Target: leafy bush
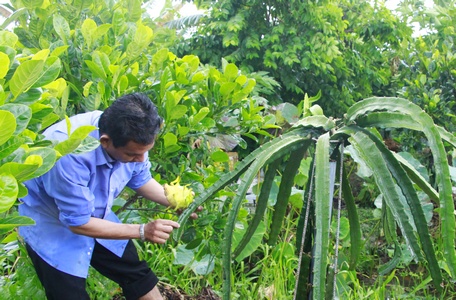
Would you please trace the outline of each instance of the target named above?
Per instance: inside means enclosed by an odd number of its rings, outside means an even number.
[[[7,212],[14,204],[16,199],[26,195],[27,191],[22,182],[39,176],[48,171],[59,157],[75,150],[94,128],[93,126],[83,127],[73,132],[68,140],[57,145],[53,145],[51,141],[44,140],[40,132],[60,118],[63,104],[67,99],[65,79],[57,78],[61,68],[59,58],[47,49],[32,54],[27,51],[18,52],[18,37],[13,33],[6,31],[0,31],[0,59],[2,63],[0,67],[0,121],[1,125],[0,154],[0,187],[1,191],[0,206],[0,212]],[[19,225],[30,225],[34,222],[27,218],[13,215],[1,219],[0,233],[4,234]]]

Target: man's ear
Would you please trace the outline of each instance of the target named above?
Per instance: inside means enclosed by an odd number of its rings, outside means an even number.
[[[99,139],[101,146],[105,149],[109,147],[109,146],[112,142],[111,138],[106,134],[103,134]]]

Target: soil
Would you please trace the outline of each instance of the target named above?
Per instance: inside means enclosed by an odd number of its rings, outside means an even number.
[[[199,295],[195,296],[190,296],[185,294],[185,293],[174,288],[166,285],[160,285],[159,288],[161,292],[164,299],[169,300],[220,300],[221,298],[215,294],[213,290],[210,288],[203,288],[203,289]]]

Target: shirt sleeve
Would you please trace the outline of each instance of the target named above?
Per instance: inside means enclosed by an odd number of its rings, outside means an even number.
[[[145,184],[152,178],[150,170],[151,166],[151,164],[147,157],[146,156],[145,162],[141,163],[137,163],[137,164],[134,171],[133,172],[132,177],[126,185],[134,190],[135,190],[139,188]]]
[[[90,219],[91,215],[94,210],[94,196],[88,186],[91,174],[90,168],[90,164],[86,163],[82,158],[71,154],[61,158],[50,171],[43,176],[43,184],[47,194],[53,198],[59,210],[59,220],[64,224],[68,226],[78,226],[86,224]]]

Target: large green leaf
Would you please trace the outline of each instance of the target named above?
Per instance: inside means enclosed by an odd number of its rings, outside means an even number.
[[[410,209],[405,201],[404,197],[400,194],[386,163],[384,159],[379,159],[382,155],[373,141],[364,134],[360,132],[353,133],[349,140],[361,157],[372,171],[375,180],[379,189],[383,195],[387,205],[389,206],[408,244],[415,255],[421,258],[421,251],[414,228],[415,227],[413,221],[407,213]]]
[[[270,227],[268,244],[272,246],[276,244],[281,231],[283,227],[283,221],[285,217],[290,196],[292,188],[294,185],[294,178],[296,177],[300,164],[309,145],[311,141],[306,141],[306,143],[294,151],[290,151],[290,156],[283,171],[278,193],[277,196],[277,200],[275,205]]]
[[[310,116],[305,118],[301,119],[292,126],[292,128],[307,127],[322,127],[326,130],[329,130],[335,127],[335,121],[324,116]]]
[[[91,132],[96,129],[96,126],[87,125],[85,126],[78,127],[73,133],[72,132],[68,139],[61,142],[57,145],[56,145],[54,149],[60,153],[61,156],[66,155],[75,151],[82,142],[90,133]]]
[[[15,177],[17,181],[22,182],[29,179],[33,178],[33,175],[35,172],[41,165],[39,162],[35,163],[25,163],[9,162],[0,166],[0,173],[10,174]]]
[[[25,91],[18,96],[15,101],[15,103],[26,105],[30,105],[39,101],[41,97],[43,92],[41,88],[30,88],[29,90]]]
[[[41,123],[42,120],[47,116],[52,113],[54,109],[51,105],[47,104],[38,103],[34,103],[29,106],[31,108],[32,112],[32,119],[31,123]]]
[[[99,140],[91,136],[87,136],[81,143],[73,152],[75,154],[83,153],[92,151],[99,147],[100,143]]]
[[[89,68],[92,73],[92,76],[95,75],[102,79],[106,80],[107,78],[103,68],[102,68],[94,62],[89,60],[84,61]]]
[[[59,58],[55,56],[52,56],[46,59],[46,60],[39,78],[37,78],[37,80],[32,86],[32,88],[37,87],[41,87],[48,84],[52,82],[57,78],[60,73],[61,67],[61,62]]]
[[[0,172],[0,213],[9,210],[16,200],[18,195],[18,184],[14,176],[5,172]]]
[[[44,1],[45,0],[22,0],[23,5],[28,9],[31,10],[41,7]]]
[[[95,21],[91,19],[85,19],[81,27],[81,32],[84,38],[84,39],[88,46],[90,49],[94,40],[94,34],[97,28],[97,25]]]
[[[55,150],[50,148],[37,148],[39,149],[34,149],[28,153],[30,154],[28,155],[37,155],[41,157],[42,159],[42,163],[37,170],[36,169],[32,177],[37,177],[42,175],[49,171],[54,165],[57,159],[57,154]]]
[[[301,146],[308,141],[299,135],[291,135],[282,139],[280,144],[276,145],[271,151],[264,151],[259,154],[244,173],[239,184],[236,195],[233,200],[232,206],[228,217],[225,229],[225,250],[222,261],[225,281],[223,291],[226,298],[230,294],[231,288],[231,280],[229,275],[231,272],[231,266],[232,254],[231,250],[232,246],[232,238],[236,221],[240,207],[244,200],[248,189],[250,188],[252,182],[262,167],[270,161],[272,161]]]
[[[362,248],[362,244],[361,239],[362,236],[359,218],[355,201],[348,178],[348,174],[344,167],[342,178],[342,186],[343,198],[347,209],[347,213],[349,221],[350,227],[350,251],[349,270],[355,270],[358,259],[361,253]]]
[[[2,52],[0,52],[0,79],[3,79],[9,70],[10,62],[8,55]]]
[[[17,127],[13,135],[17,135],[27,128],[27,126],[32,116],[32,112],[30,108],[26,105],[20,104],[15,104],[7,103],[7,104],[0,106],[1,111],[2,110],[6,110],[10,112],[14,115],[16,122]]]
[[[0,146],[0,160],[4,159],[15,151],[26,142],[24,137],[14,136],[12,136],[7,142],[1,145]]]
[[[16,123],[14,115],[11,112],[3,110],[0,110],[0,145],[2,145],[7,142],[14,133],[16,129]]]
[[[151,42],[153,37],[153,33],[152,29],[140,23],[136,29],[135,35],[133,40],[127,47],[126,55],[129,60],[132,61],[137,58],[150,43]]]
[[[6,45],[4,46],[15,47],[13,46],[17,43],[18,39],[17,35],[13,33],[10,31],[6,31],[0,30],[0,45]]]
[[[235,255],[236,261],[240,262],[245,258],[249,256],[261,245],[263,241],[263,237],[266,231],[266,227],[264,223],[260,222],[253,233],[249,238],[249,242],[244,246],[238,255]],[[233,236],[233,246],[239,249],[238,247],[239,243],[245,234],[247,229],[248,228],[244,228],[240,230],[236,230]]]
[[[268,165],[261,188],[259,196],[256,203],[255,214],[248,227],[244,235],[240,241],[239,240],[236,247],[232,254],[237,260],[239,255],[243,252],[244,248],[248,245],[252,236],[256,233],[257,229],[261,222],[264,218],[264,214],[267,208],[270,196],[271,188],[278,169],[281,163],[281,159],[277,159]]]
[[[420,107],[405,99],[400,98],[380,97],[373,97],[358,102],[349,109],[346,116],[348,122],[357,122],[358,118],[362,117],[369,113],[381,111],[391,111],[409,115],[416,123],[420,124],[422,131],[428,140],[428,144],[432,153],[438,187],[440,202],[440,206],[439,213],[441,217],[441,241],[443,245],[444,257],[448,265],[452,278],[456,278],[456,254],[454,246],[455,242],[456,225],[454,214],[455,206],[453,201],[451,180],[448,163],[441,136],[443,136],[450,141],[454,142],[454,136],[445,133],[444,129],[436,126],[430,116],[423,111]]]
[[[394,153],[395,158],[399,161],[406,172],[409,178],[421,188],[430,198],[430,199],[434,201],[438,204],[440,202],[439,199],[439,194],[419,172],[404,158],[398,154]]]
[[[331,219],[332,196],[330,193],[331,189],[330,184],[329,147],[329,132],[318,138],[315,153],[316,166],[315,173],[315,223],[317,224],[315,230],[314,254],[313,277],[313,300],[325,299],[326,291],[326,285],[327,267],[329,247],[329,236]]]
[[[42,60],[30,60],[24,62],[17,68],[10,81],[10,89],[13,94],[15,98],[21,94],[26,91],[35,84],[35,83],[41,76],[45,62]]]
[[[58,14],[54,14],[53,17],[53,25],[55,30],[60,37],[66,46],[68,44],[68,40],[70,37],[70,28],[68,23],[66,19],[60,15]]]
[[[388,168],[399,186],[407,202],[413,217],[413,221],[419,236],[419,240],[421,244],[427,260],[431,275],[434,281],[434,286],[439,290],[441,290],[442,277],[435,253],[428,227],[425,215],[423,211],[421,203],[412,184],[410,179],[393,154],[386,147],[381,140],[380,140],[370,132],[366,130],[360,130],[365,134],[375,143],[383,158],[386,161]],[[393,208],[390,207],[393,213]]]
[[[8,216],[0,218],[0,234],[2,235],[6,233],[19,226],[26,226],[35,225],[35,221],[32,219],[27,217],[21,216]]]

